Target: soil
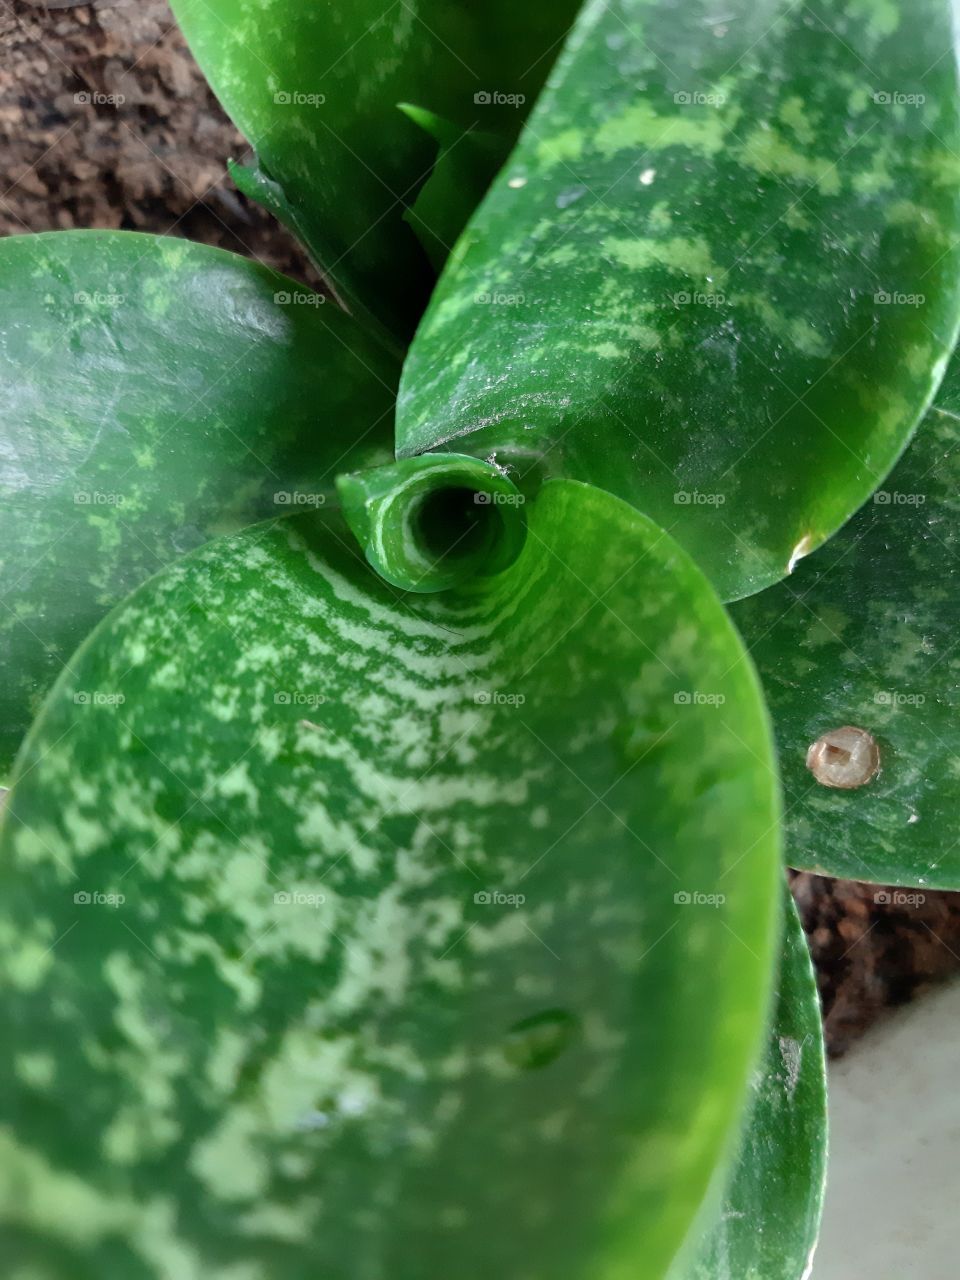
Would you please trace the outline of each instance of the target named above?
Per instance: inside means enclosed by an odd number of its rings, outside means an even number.
[[[268,215],[237,192],[226,173],[226,158],[246,159],[250,149],[219,108],[185,46],[165,0],[45,0],[0,0],[0,234],[78,227],[125,228],[179,236],[232,249],[316,286],[319,280],[298,244]],[[886,1008],[912,999],[931,984],[960,970],[960,894],[926,892],[919,903],[874,886],[791,872],[792,887],[809,938],[817,970],[830,1053],[840,1055]]]
[[[176,235],[234,250],[314,285],[318,280],[304,252],[270,215],[241,196],[226,173],[226,160],[248,158],[250,149],[216,103],[177,28],[166,0],[98,0],[84,5],[65,0],[0,0],[0,234],[80,227],[119,228]]]

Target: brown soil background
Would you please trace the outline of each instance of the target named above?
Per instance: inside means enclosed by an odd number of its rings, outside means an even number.
[[[231,249],[316,285],[318,279],[301,248],[268,214],[245,200],[234,188],[224,168],[227,158],[244,158],[250,150],[215,102],[176,27],[166,0],[97,0],[83,5],[67,0],[0,0],[0,235],[77,227],[119,228],[175,235]],[[888,1007],[911,1000],[931,984],[960,969],[960,894],[928,892],[919,907],[876,902],[879,887],[791,872],[791,881],[817,967],[829,1049],[838,1056]],[[94,105],[94,94],[122,96],[117,105]]]

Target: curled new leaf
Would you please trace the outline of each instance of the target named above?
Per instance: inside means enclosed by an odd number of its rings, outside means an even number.
[[[303,239],[349,309],[359,316],[372,317],[395,337],[408,338],[428,297],[434,274],[406,217],[437,158],[436,140],[398,108],[408,102],[447,122],[453,131],[444,144],[444,176],[414,220],[434,260],[445,255],[453,241],[442,242],[462,225],[463,186],[453,180],[460,162],[453,157],[459,144],[472,152],[469,172],[479,199],[540,88],[578,6],[577,0],[538,0],[520,5],[514,0],[489,0],[479,9],[474,0],[414,0],[385,5],[378,0],[352,0],[348,6],[295,0],[173,0],[173,10],[216,94],[259,155],[257,166],[234,173],[247,194],[259,197]],[[469,140],[478,131],[491,131],[501,142],[486,154]]]
[[[171,560],[206,540],[302,502],[322,503],[333,490],[334,469],[387,458],[397,368],[356,324],[317,294],[235,255],[176,239],[115,232],[66,232],[0,240],[0,405],[4,428],[0,483],[0,767],[6,769],[37,706],[75,647],[119,599]]]
[[[524,546],[502,574],[431,595],[397,594],[369,569],[339,516],[296,517],[210,544],[148,583],[100,626],[62,679],[27,741],[0,845],[0,1005],[9,1034],[2,1043],[0,1141],[4,1255],[55,1280],[199,1280],[219,1271],[263,1280],[529,1277],[532,1258],[544,1277],[662,1279],[728,1149],[765,1019],[779,912],[778,796],[768,731],[755,677],[720,604],[698,570],[662,532],[618,499],[573,482],[552,483],[527,510]]]
[[[587,6],[515,150],[456,247],[411,349],[401,387],[398,438],[400,456],[446,447],[515,466],[521,476],[566,475],[604,487],[636,505],[679,539],[729,600],[779,580],[855,511],[891,468],[933,395],[955,338],[960,307],[960,102],[952,0],[730,1],[719,11],[713,0],[593,0]]]

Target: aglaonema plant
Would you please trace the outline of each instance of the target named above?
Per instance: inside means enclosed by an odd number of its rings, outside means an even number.
[[[0,1126],[0,1216],[12,1275],[50,1280],[480,1280],[797,1280],[808,1274],[819,1222],[826,1144],[823,1048],[813,971],[781,863],[885,882],[958,886],[951,590],[958,365],[936,397],[960,324],[957,50],[949,0],[846,0],[797,6],[632,0],[546,6],[430,0],[394,7],[176,0],[175,12],[211,83],[258,153],[234,178],[302,237],[330,286],[320,295],[237,256],[172,239],[105,231],[16,236],[0,243],[0,366],[3,372],[3,751],[13,770],[0,839]]]

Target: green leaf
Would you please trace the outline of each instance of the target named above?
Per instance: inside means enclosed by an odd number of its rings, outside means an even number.
[[[766,1016],[779,917],[778,791],[760,690],[733,629],[703,576],[663,533],[618,499],[573,482],[555,482],[528,508],[524,549],[501,576],[432,595],[400,595],[373,574],[333,512],[297,517],[210,544],[147,584],[103,623],[57,686],[22,755],[0,842],[0,992],[7,1026],[0,1077],[2,1208],[20,1263],[58,1280],[201,1280],[218,1275],[255,1280],[423,1280],[424,1276],[516,1280],[536,1272],[560,1280],[661,1280],[734,1136]]]
[[[319,502],[332,490],[334,469],[389,457],[390,416],[399,369],[346,315],[283,277],[234,255],[177,239],[111,232],[67,232],[0,240],[0,383],[5,445],[0,459],[0,767],[7,767],[40,700],[76,646],[115,603],[170,560],[219,533],[232,531],[298,501]]]
[[[891,468],[935,391],[955,338],[960,300],[960,105],[951,0],[814,0],[809,4],[732,0],[720,9],[712,0],[590,0],[518,144],[450,259],[410,353],[401,385],[398,439],[400,457],[444,446],[514,466],[527,489],[542,475],[566,475],[602,486],[636,505],[679,539],[729,600],[776,582],[847,519]]]
[[[671,1276],[673,1280],[799,1280],[807,1274],[818,1236],[822,1208],[827,1149],[826,1075],[820,1005],[806,938],[792,896],[787,892],[786,926],[777,997],[764,1062],[753,1079],[749,1113],[734,1174],[727,1189],[717,1221],[702,1240],[692,1260]]]
[[[785,850],[791,865],[831,875],[890,884],[960,889],[960,846],[957,839],[957,814],[960,809],[960,655],[957,651],[957,559],[960,547],[960,360],[953,360],[937,403],[882,491],[788,581],[736,606],[733,613],[760,669],[775,722],[783,770],[789,836]],[[821,785],[806,766],[807,749],[824,734],[847,725],[867,732],[877,741],[880,772],[865,784],[848,790]]]
[[[439,274],[450,251],[485,192],[492,174],[500,168],[510,151],[508,139],[475,128],[465,134],[456,124],[410,104],[400,104],[403,112],[438,142],[438,153],[429,178],[420,191],[415,203],[405,213],[404,218],[415,231],[435,271]]]
[[[314,4],[299,0],[173,0],[173,10],[205,74],[229,114],[257,151],[258,165],[234,176],[246,194],[258,196],[302,238],[350,310],[405,340],[412,332],[433,284],[433,272],[405,218],[435,162],[435,140],[397,108],[409,101],[454,124],[459,139],[478,129],[496,133],[502,141],[478,170],[474,162],[484,156],[475,146],[470,178],[477,200],[498,168],[544,80],[578,7],[578,0],[516,4],[515,0],[492,0],[478,10],[474,0],[408,0],[392,5],[355,0],[349,5]],[[450,249],[435,238],[460,229],[466,212],[451,217],[437,205],[444,192],[460,210],[467,193],[442,177],[428,204],[431,257]],[[443,169],[453,164],[444,151]]]

